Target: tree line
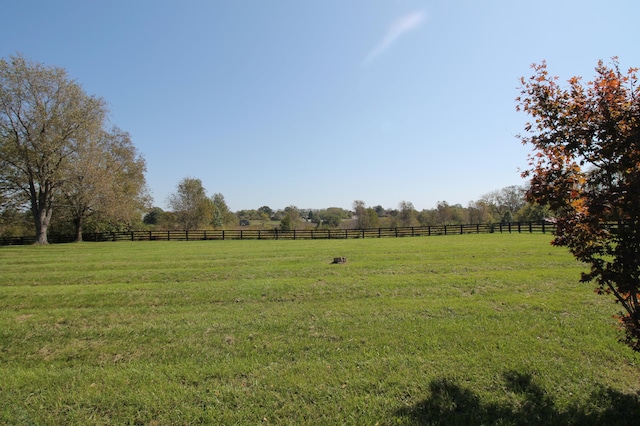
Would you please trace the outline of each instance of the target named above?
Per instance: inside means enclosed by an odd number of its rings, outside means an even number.
[[[184,178],[178,184],[175,192],[170,195],[168,200],[171,211],[165,211],[158,207],[153,207],[144,217],[143,224],[158,230],[234,229],[240,227],[288,230],[316,228],[321,229],[359,229],[468,224],[483,223],[500,223],[540,221],[551,216],[551,212],[546,208],[538,204],[527,202],[525,198],[526,190],[524,186],[512,185],[486,194],[478,200],[471,202],[465,207],[459,204],[450,204],[445,201],[438,202],[435,208],[417,211],[411,202],[401,201],[397,208],[385,208],[380,205],[368,207],[362,199],[354,201],[351,209],[332,207],[321,209],[305,209],[292,205],[276,210],[266,206],[253,209],[231,212],[228,207],[222,194],[216,193],[209,197],[200,179],[194,178]]]

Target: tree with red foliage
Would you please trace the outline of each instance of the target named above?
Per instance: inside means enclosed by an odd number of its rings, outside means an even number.
[[[611,294],[622,307],[619,318],[624,334],[623,341],[636,351],[640,351],[640,93],[638,86],[637,68],[631,68],[625,73],[621,71],[618,58],[614,57],[609,67],[601,61],[597,64],[595,80],[585,83],[578,77],[572,77],[564,88],[557,77],[550,76],[545,63],[531,65],[535,73],[529,79],[521,78],[521,93],[517,100],[517,110],[525,112],[534,119],[525,126],[526,135],[519,136],[524,145],[533,145],[533,152],[529,157],[529,169],[523,172],[523,177],[531,178],[531,186],[527,193],[528,200],[547,205],[556,213],[557,229],[553,244],[567,247],[576,259],[589,265],[590,271],[582,274],[581,282],[596,282],[598,294]]]

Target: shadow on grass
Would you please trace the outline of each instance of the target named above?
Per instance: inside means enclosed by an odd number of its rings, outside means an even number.
[[[623,394],[614,390],[603,388],[594,388],[588,400],[581,406],[571,406],[561,410],[556,407],[553,400],[539,386],[534,383],[531,375],[508,371],[504,376],[506,391],[513,396],[513,401],[505,403],[485,403],[472,390],[461,387],[450,379],[439,379],[429,383],[430,397],[414,405],[396,411],[396,415],[416,425],[531,425],[637,425],[640,420],[640,396]]]

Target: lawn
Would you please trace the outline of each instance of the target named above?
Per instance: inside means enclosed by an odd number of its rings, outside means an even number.
[[[486,234],[456,236],[346,240],[93,243],[0,248],[0,424],[124,424],[157,425],[182,424],[368,424],[393,425],[466,424],[633,424],[640,414],[640,357],[619,342],[613,314],[618,310],[610,298],[596,295],[591,285],[577,283],[583,268],[564,249],[549,246],[550,235]],[[347,264],[330,264],[334,257],[347,257]]]

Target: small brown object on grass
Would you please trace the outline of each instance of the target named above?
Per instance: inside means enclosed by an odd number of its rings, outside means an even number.
[[[335,259],[334,257],[332,264],[343,264],[347,261],[345,257],[336,257]]]

